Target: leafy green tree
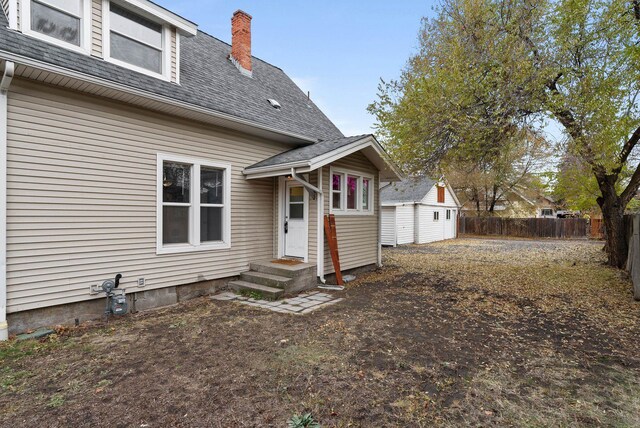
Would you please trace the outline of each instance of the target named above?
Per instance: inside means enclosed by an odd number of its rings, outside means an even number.
[[[595,199],[603,214],[610,265],[621,267],[625,264],[627,252],[622,216],[640,186],[640,168],[633,160],[640,137],[640,112],[637,99],[640,89],[640,6],[637,0],[444,0],[435,19],[425,20],[420,36],[420,51],[411,58],[399,81],[381,85],[379,99],[369,107],[377,118],[379,129],[391,152],[413,170],[434,165],[452,155],[467,158],[492,156],[513,142],[513,134],[529,127],[541,127],[546,120],[553,120],[560,124],[568,140],[556,149],[576,158],[592,176],[600,193]]]

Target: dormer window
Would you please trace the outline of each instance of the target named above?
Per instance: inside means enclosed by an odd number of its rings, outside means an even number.
[[[87,52],[90,27],[90,18],[89,14],[90,0],[21,0],[21,10],[23,10],[22,25],[23,32],[61,46],[75,50]]]
[[[108,60],[143,73],[168,79],[169,66],[167,62],[169,54],[167,50],[168,28],[143,16],[122,7],[111,2],[109,8],[108,31],[105,35],[108,39],[108,47],[105,53]]]
[[[154,22],[132,13],[112,3],[110,7],[110,57],[161,75],[163,68],[163,26]]]

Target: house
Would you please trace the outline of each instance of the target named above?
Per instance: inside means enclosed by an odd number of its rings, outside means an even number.
[[[403,244],[416,243],[420,244],[455,238],[457,234],[457,220],[460,208],[460,204],[450,185],[444,181],[435,180],[425,176],[408,178],[396,183],[389,183],[383,186],[380,193],[380,198],[382,202],[382,245],[394,246]]]
[[[65,323],[102,316],[105,295],[96,294],[96,286],[120,272],[130,306],[140,309],[168,304],[213,291],[245,273],[242,284],[280,285],[273,259],[296,258],[315,282],[334,272],[323,231],[323,215],[335,214],[343,270],[380,264],[379,182],[399,179],[399,172],[373,135],[345,136],[281,69],[251,55],[251,16],[239,10],[231,18],[231,46],[199,30],[196,24],[147,0],[3,0],[0,22],[0,202],[0,336],[45,324]],[[256,262],[257,273],[246,274]]]
[[[457,189],[457,194],[462,204],[461,209],[461,216],[466,217],[484,216],[489,215],[494,216],[514,218],[556,218],[558,214],[557,209],[557,205],[552,198],[545,195],[538,190],[527,189],[520,187],[504,191],[497,189],[496,192],[497,196],[493,205],[493,210],[489,209],[490,202],[491,198],[479,197],[480,201],[470,198],[468,193],[463,189]]]

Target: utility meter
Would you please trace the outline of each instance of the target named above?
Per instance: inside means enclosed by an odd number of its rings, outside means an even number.
[[[113,280],[110,279],[103,282],[101,287],[103,292],[106,294],[107,300],[105,311],[105,316],[114,315],[125,315],[128,311],[128,305],[124,289],[119,289],[119,282],[122,277],[122,274],[117,274]]]
[[[118,294],[112,296],[110,302],[110,312],[115,315],[125,315],[128,311],[128,306],[125,294]]]

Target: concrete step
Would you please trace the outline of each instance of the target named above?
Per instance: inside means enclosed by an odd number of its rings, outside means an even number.
[[[302,263],[291,265],[276,263],[269,261],[250,262],[250,270],[253,271],[275,275],[291,278],[296,278],[302,276],[315,276],[316,268],[316,264]]]
[[[276,300],[284,294],[284,290],[279,288],[270,287],[265,285],[259,284],[254,283],[241,280],[237,280],[235,281],[230,281],[229,286],[234,290],[239,292],[245,290],[249,292],[253,292],[260,293],[264,299]]]
[[[240,279],[244,281],[263,285],[276,288],[285,289],[288,284],[292,282],[292,278],[262,272],[251,271],[242,273]]]

